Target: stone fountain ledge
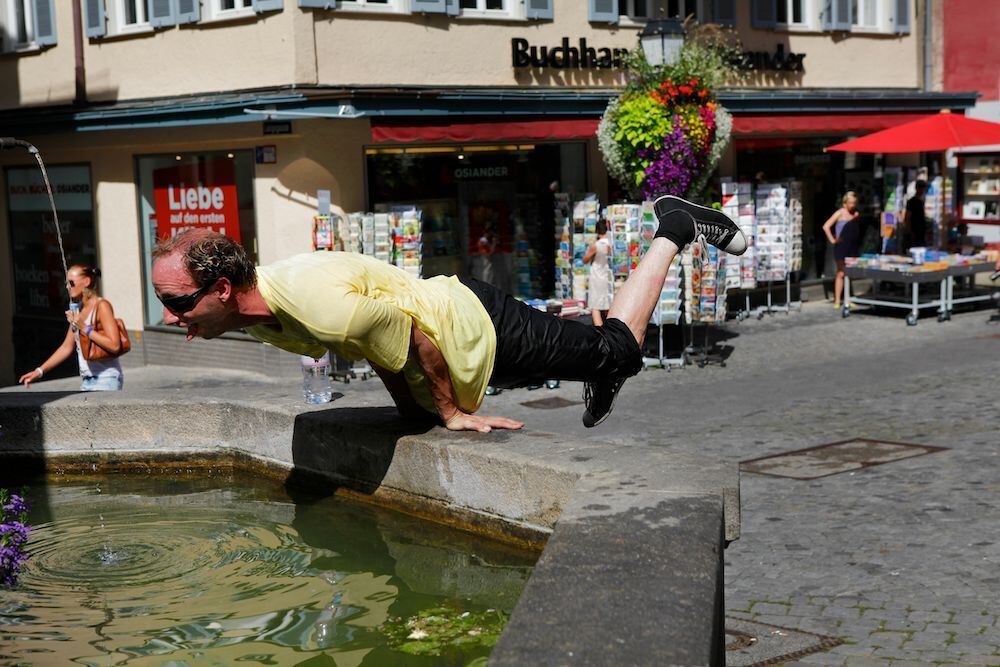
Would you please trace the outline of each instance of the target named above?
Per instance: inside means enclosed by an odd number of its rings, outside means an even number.
[[[275,392],[273,383],[247,375],[237,382],[199,391],[196,370],[174,383],[148,381],[123,393],[85,394],[51,390],[74,387],[79,380],[50,381],[32,390],[0,389],[0,456],[38,462],[53,470],[64,463],[191,462],[245,466],[331,490],[344,488],[349,495],[473,530],[545,548],[490,662],[495,665],[558,664],[723,664],[723,547],[740,535],[738,465],[679,454],[666,447],[604,445],[535,431],[460,434],[404,422],[385,403],[385,393],[355,390],[325,406],[304,406],[284,388]]]

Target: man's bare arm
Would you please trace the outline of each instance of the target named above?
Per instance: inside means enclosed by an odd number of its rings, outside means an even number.
[[[510,429],[520,429],[524,423],[501,417],[492,417],[469,414],[459,410],[454,397],[454,392],[447,364],[443,356],[437,346],[414,324],[411,328],[410,353],[415,359],[425,375],[434,404],[446,427],[451,430],[476,430],[482,432],[490,432],[493,428]]]
[[[391,395],[398,410],[402,416],[415,419],[436,418],[435,414],[427,411],[416,402],[402,372],[393,372],[374,363],[369,360],[370,365],[383,382],[384,385]]]

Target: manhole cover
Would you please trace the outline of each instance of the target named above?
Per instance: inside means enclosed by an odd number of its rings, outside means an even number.
[[[808,480],[860,469],[944,450],[948,448],[865,439],[853,439],[740,462],[740,471],[780,477]]]
[[[529,401],[520,403],[523,406],[538,409],[557,409],[577,405],[581,405],[582,401],[571,401],[557,396]]]
[[[841,643],[839,639],[747,620],[727,617],[725,621],[726,645],[726,666],[754,667],[778,664],[831,648]]]

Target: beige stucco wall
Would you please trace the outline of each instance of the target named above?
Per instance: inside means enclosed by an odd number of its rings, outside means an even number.
[[[0,108],[13,108],[17,106],[72,103],[75,91],[74,56],[73,45],[73,23],[69,0],[58,3],[56,10],[56,25],[57,45],[38,51],[18,53],[0,54]]]
[[[590,46],[636,49],[638,28],[591,24],[587,19],[587,3],[581,0],[555,0],[555,21],[505,21],[453,19],[430,15],[391,17],[331,12],[314,13],[319,82],[332,85],[538,86],[604,86],[620,84],[622,73],[593,70],[515,70],[511,64],[511,38],[522,37],[537,46],[558,46],[564,36],[574,45],[584,36]],[[920,83],[920,41],[917,20],[909,36],[788,32],[752,29],[750,22],[750,2],[738,4],[737,30],[745,49],[773,52],[779,43],[788,51],[807,54],[804,74],[750,79],[749,86],[828,88],[916,88]]]
[[[582,36],[594,47],[636,48],[638,28],[591,23],[587,19],[587,3],[582,0],[555,0],[555,21],[478,20],[419,14],[384,14],[300,9],[294,0],[287,0],[284,10],[242,20],[181,26],[134,36],[86,40],[84,49],[88,96],[91,101],[121,100],[314,83],[349,86],[613,86],[622,83],[622,72],[602,70],[515,70],[511,63],[511,38],[522,37],[537,46],[558,46],[565,35],[575,45]],[[749,86],[828,88],[918,88],[921,84],[920,14],[915,11],[910,35],[811,33],[755,30],[750,27],[750,3],[740,2],[737,29],[745,48],[773,52],[779,43],[788,51],[807,54],[804,73],[753,78],[746,82]],[[0,108],[71,102],[74,90],[72,19],[67,3],[57,6],[58,45],[38,53],[0,56]],[[914,10],[923,4],[915,0]]]
[[[85,49],[88,97],[92,101],[131,99],[287,85],[295,82],[295,43],[293,22],[300,13],[291,1],[285,11],[265,14],[252,19],[182,26],[124,38],[89,40]]]

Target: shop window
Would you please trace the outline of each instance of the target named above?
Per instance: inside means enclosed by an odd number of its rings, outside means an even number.
[[[150,279],[152,265],[151,252],[158,240],[170,237],[188,228],[205,228],[225,234],[243,244],[253,261],[258,261],[253,192],[253,173],[254,155],[250,150],[229,151],[138,157],[137,165],[143,260],[145,274],[146,326],[163,324],[163,309],[156,297]]]
[[[65,319],[63,314],[68,298],[58,239],[50,204],[41,173],[37,166],[24,167],[10,167],[4,170],[13,261],[14,315],[48,318],[62,323],[64,333]],[[49,165],[47,171],[52,186],[68,265],[77,263],[97,265],[90,165]]]
[[[553,293],[555,248],[554,191],[583,192],[586,182],[586,151],[584,143],[456,145],[389,147],[373,147],[366,150],[369,211],[391,211],[398,207],[417,207],[421,212],[423,254],[421,263],[423,276],[456,275],[477,277],[516,295],[526,297],[548,297]]]
[[[55,0],[0,0],[0,52],[12,52],[37,49],[43,46],[56,44],[55,11]]]

